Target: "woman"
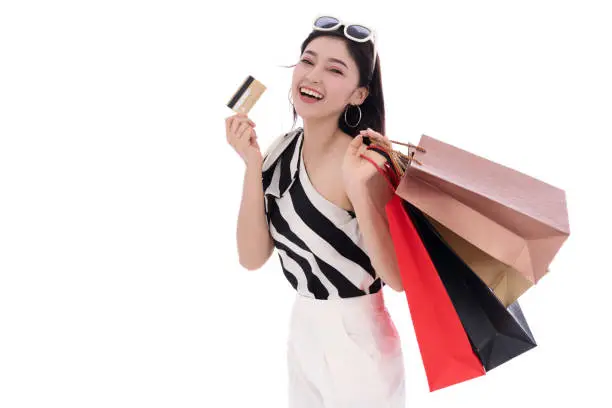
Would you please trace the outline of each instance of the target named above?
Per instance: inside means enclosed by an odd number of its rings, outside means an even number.
[[[293,70],[291,93],[294,102],[294,125],[298,114],[303,120],[303,127],[279,136],[262,156],[256,139],[255,124],[242,113],[226,119],[227,139],[246,163],[243,193],[238,220],[237,240],[240,264],[250,270],[256,270],[266,262],[276,247],[285,276],[297,293],[292,311],[287,351],[289,375],[289,407],[364,408],[405,407],[403,352],[397,331],[385,306],[382,289],[385,284],[397,291],[403,290],[384,208],[393,193],[373,164],[383,165],[385,156],[365,148],[364,135],[387,146],[389,141],[384,135],[384,106],[379,63],[376,57],[373,34],[364,27],[345,25],[330,17],[316,19],[312,32],[302,44],[300,60]]]

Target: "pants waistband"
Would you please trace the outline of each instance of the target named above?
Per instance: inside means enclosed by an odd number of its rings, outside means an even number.
[[[343,310],[348,309],[377,310],[384,309],[385,305],[383,291],[379,290],[378,292],[349,298],[340,298],[318,299],[306,296],[299,293],[296,294],[295,305],[302,309],[309,309],[314,311],[319,310]]]

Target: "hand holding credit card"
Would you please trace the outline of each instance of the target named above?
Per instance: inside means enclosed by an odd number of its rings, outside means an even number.
[[[246,164],[253,163],[257,166],[260,166],[263,159],[257,139],[254,122],[248,118],[247,114],[266,88],[250,75],[243,83],[227,104],[236,114],[226,118],[226,137],[228,142],[240,156]]]

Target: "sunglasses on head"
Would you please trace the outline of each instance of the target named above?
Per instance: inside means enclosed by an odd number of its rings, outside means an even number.
[[[324,31],[332,31],[337,29],[341,26],[344,26],[344,35],[348,38],[356,42],[362,42],[372,41],[373,47],[372,69],[370,75],[374,72],[376,61],[376,49],[375,34],[374,30],[360,24],[344,22],[339,19],[338,18],[326,15],[320,15],[315,18],[313,25],[313,30]]]

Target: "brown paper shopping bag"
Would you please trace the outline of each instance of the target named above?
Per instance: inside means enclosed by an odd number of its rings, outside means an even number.
[[[455,243],[453,247],[461,257],[482,259],[470,264],[481,278],[502,285],[499,292],[510,284],[514,292],[502,300],[506,306],[548,272],[548,266],[570,234],[565,194],[563,190],[519,172],[430,137],[423,134],[418,145],[426,151],[416,151],[413,156],[416,160],[407,168],[396,191],[399,196],[412,204],[436,222],[441,233]],[[488,262],[488,266],[478,268],[478,262]],[[480,273],[493,275],[485,279]]]
[[[425,216],[449,246],[474,272],[494,293],[504,306],[508,307],[512,304],[528,289],[534,284],[525,277],[514,268],[501,262],[461,237],[429,216]]]

